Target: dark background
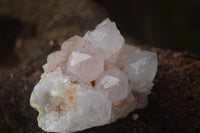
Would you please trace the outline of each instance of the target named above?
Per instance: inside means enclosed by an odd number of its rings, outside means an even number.
[[[200,0],[93,0],[106,11],[108,16],[114,21],[115,21],[122,34],[131,38],[136,42],[140,44],[150,45],[165,49],[170,49],[176,51],[188,51],[192,53],[200,53],[200,7]],[[40,8],[42,16],[49,16],[42,21],[38,21],[43,18],[41,18],[37,21],[36,17],[37,6],[34,7],[35,2],[33,1],[26,5],[23,0],[18,1],[16,0],[4,0],[0,2],[0,22],[0,73],[8,71],[13,67],[20,63],[24,58],[20,58],[24,51],[28,58],[29,53],[34,52],[35,48],[39,41],[44,44],[45,43],[40,41],[44,39],[38,37],[37,35],[44,34],[45,28],[41,27],[37,28],[35,25],[39,24],[43,22],[49,22],[54,17],[52,12],[56,9],[50,10],[44,13],[42,12],[42,8]],[[33,40],[34,45],[30,45],[30,47],[34,46],[34,48],[29,48],[25,47],[21,52],[19,49],[17,55],[16,53],[17,42],[20,42],[20,38],[27,40],[34,37],[37,38],[35,42]],[[32,10],[23,10],[20,12],[22,5],[27,8],[28,5],[34,5],[29,7],[34,9]],[[87,23],[86,20],[76,20],[76,17],[72,18],[74,20],[69,20],[72,23],[80,21]],[[52,30],[58,28],[54,24],[46,28]],[[21,19],[19,15],[24,16],[21,18],[29,17],[30,19],[26,21]],[[58,25],[62,25],[66,21],[68,24],[68,20],[66,20],[57,24]],[[59,5],[59,2],[55,1],[54,2],[55,5]],[[49,40],[56,38],[51,38],[51,35],[48,35]],[[5,11],[11,12],[5,15]],[[81,27],[85,30],[90,30],[83,27]],[[13,17],[12,13],[17,14]],[[31,49],[31,52],[27,51]],[[79,4],[77,1],[77,5]],[[27,41],[28,43],[31,41]]]
[[[195,53],[200,53],[200,1],[198,0],[118,0],[96,0],[104,7],[105,7],[108,12],[110,17],[115,21],[123,34],[127,34],[134,38],[137,42],[141,43],[145,43],[162,48],[171,49],[177,51],[181,51],[186,50]]]

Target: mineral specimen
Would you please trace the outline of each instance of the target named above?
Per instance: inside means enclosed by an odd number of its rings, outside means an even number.
[[[31,106],[39,112],[38,120],[38,124],[44,131],[51,132],[61,132],[66,133],[79,131],[96,126],[105,125],[125,116],[135,109],[144,108],[147,104],[147,96],[150,92],[153,84],[152,82],[155,76],[157,69],[157,58],[156,53],[141,50],[131,45],[124,44],[124,39],[117,28],[114,22],[112,22],[108,19],[106,19],[96,27],[95,31],[90,31],[85,34],[83,38],[78,36],[74,36],[64,42],[61,47],[61,50],[50,54],[47,59],[47,63],[43,66],[44,71],[39,82],[35,87],[31,95],[30,102]]]

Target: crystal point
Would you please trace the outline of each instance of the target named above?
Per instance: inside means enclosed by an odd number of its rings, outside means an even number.
[[[84,35],[84,39],[88,40],[96,47],[102,48],[106,53],[106,58],[110,57],[112,55],[117,54],[120,50],[122,46],[124,43],[124,39],[117,28],[115,23],[110,21],[111,20],[107,19],[105,20],[99,24],[94,31],[90,31],[88,32]]]
[[[103,72],[99,78],[97,80],[97,87],[98,87],[103,91],[107,98],[113,102],[114,105],[117,102],[126,98],[128,94],[128,77],[125,73],[121,71],[117,68],[113,68]]]

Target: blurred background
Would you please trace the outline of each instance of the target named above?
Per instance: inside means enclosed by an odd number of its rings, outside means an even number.
[[[0,0],[0,75],[5,72],[9,72],[11,68],[15,67],[16,65],[37,55],[37,52],[44,48],[46,44],[51,44],[56,41],[61,42],[74,34],[83,35],[86,31],[94,28],[96,24],[97,24],[105,18],[108,17],[115,21],[122,34],[128,39],[141,45],[150,45],[165,49],[170,49],[176,51],[188,51],[192,53],[200,53],[200,0],[93,0],[45,0]]]
[[[112,0],[96,0],[106,9],[112,19],[116,21],[118,26],[123,34],[129,35],[139,43],[145,43],[162,48],[171,49],[177,51],[181,51],[186,50],[195,53],[200,53],[200,0],[118,0],[120,1]]]

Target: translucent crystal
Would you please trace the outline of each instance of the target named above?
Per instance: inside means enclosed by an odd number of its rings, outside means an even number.
[[[77,101],[76,106],[77,115],[79,116],[83,124],[84,122],[86,126],[84,127],[86,128],[99,125],[103,125],[109,122],[111,114],[111,103],[100,91],[96,91],[96,90],[91,89],[85,91],[80,95],[77,97]]]
[[[98,89],[98,87],[99,87],[110,101],[112,101],[113,104],[117,103],[121,100],[125,99],[127,97],[128,93],[128,77],[125,73],[121,71],[117,68],[112,68],[114,69],[110,69],[102,73],[100,77],[98,78],[96,84]]]
[[[72,51],[82,49],[80,48],[85,47],[85,45],[89,43],[89,42],[85,40],[80,37],[75,35],[76,36],[74,36],[62,43],[61,47],[61,51],[57,51],[51,54],[47,57],[47,63],[43,66],[45,67],[43,67],[45,71],[51,71],[55,70],[58,66],[61,66],[68,61],[68,58]]]
[[[103,72],[104,66],[104,59],[103,52],[100,50],[93,48],[93,46],[84,44],[87,45],[83,48],[82,49],[73,51],[69,57],[68,62],[65,64],[64,64],[62,68],[64,73],[71,75],[75,80],[79,80],[87,82],[89,82],[97,79],[98,76]]]
[[[141,50],[131,45],[124,44],[124,40],[114,22],[112,22],[108,19],[106,19],[96,27],[95,31],[87,32],[84,37],[74,36],[64,42],[61,47],[61,50],[51,53],[47,58],[47,63],[43,66],[44,70],[40,80],[34,89],[31,95],[30,102],[31,106],[39,112],[38,120],[38,124],[45,132],[56,132],[67,133],[79,131],[92,127],[104,125],[113,122],[118,119],[122,118],[135,109],[144,108],[148,102],[147,95],[150,94],[157,68],[157,60],[156,53]]]
[[[130,55],[125,62],[124,69],[122,70],[128,74],[129,78],[133,85],[133,90],[135,90],[139,92],[147,92],[148,94],[148,89],[150,89],[152,85],[152,80],[154,79],[157,69],[157,58],[155,53],[147,51],[139,51],[134,54]]]
[[[89,31],[84,35],[84,39],[89,40],[95,47],[99,47],[106,51],[106,57],[107,59],[110,55],[117,54],[120,50],[121,48],[124,43],[124,39],[121,35],[118,29],[117,28],[115,23],[110,21],[109,19],[105,19],[101,24],[97,25],[96,29],[93,31]]]

